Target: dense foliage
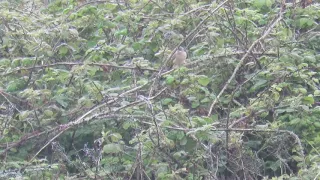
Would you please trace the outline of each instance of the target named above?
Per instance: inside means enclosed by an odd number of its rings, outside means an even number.
[[[151,0],[107,1],[92,1],[58,0],[50,1],[0,1],[0,159],[0,177],[6,179],[12,178],[75,179],[181,179],[320,179],[320,72],[320,4],[307,0],[297,2],[288,2],[281,0],[231,0],[221,1],[191,0],[155,1]],[[180,45],[188,49],[188,62],[185,67],[171,69],[172,55]]]

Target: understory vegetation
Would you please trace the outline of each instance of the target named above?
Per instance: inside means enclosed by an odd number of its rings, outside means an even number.
[[[91,1],[61,0],[48,1],[32,0],[5,0],[0,3],[0,179],[161,179],[243,180],[266,179],[280,180],[285,179],[320,179],[320,173],[320,5],[318,1],[305,0],[295,1],[273,0],[162,0]],[[188,58],[184,67],[172,68],[173,55],[180,45],[187,50]]]

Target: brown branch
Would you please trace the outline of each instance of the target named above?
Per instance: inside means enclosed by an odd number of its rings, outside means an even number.
[[[4,76],[9,75],[21,70],[29,71],[31,70],[45,68],[49,67],[53,67],[63,65],[69,66],[82,65],[96,66],[103,67],[109,67],[127,69],[128,69],[147,70],[152,71],[158,72],[158,70],[150,68],[145,68],[129,66],[121,66],[109,64],[93,63],[74,62],[73,62],[64,62],[60,63],[57,63],[44,65],[31,67],[22,68],[18,68],[6,73],[2,73],[1,76]]]

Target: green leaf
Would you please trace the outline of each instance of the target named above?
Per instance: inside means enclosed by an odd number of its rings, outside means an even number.
[[[265,7],[266,7],[270,8],[274,2],[274,0],[254,0],[253,3],[254,1],[253,5],[258,8],[261,9]]]
[[[251,148],[258,149],[260,147],[261,143],[261,141],[257,141],[251,140],[247,142],[245,142],[245,145],[249,146]]]
[[[122,126],[123,128],[123,129],[127,130],[128,129],[132,126],[132,123],[130,122],[124,122]]]
[[[10,66],[11,62],[9,59],[0,59],[0,67],[6,67]]]
[[[132,47],[135,51],[143,49],[142,48],[142,44],[139,42],[134,42],[132,45]]]
[[[211,123],[218,120],[219,118],[218,114],[214,114],[209,117],[211,118],[207,117],[204,119],[209,123]]]
[[[68,101],[67,103],[68,98],[64,96],[59,96],[59,95],[52,98],[55,100],[57,100],[55,101],[63,107],[66,108],[68,105]]]
[[[253,92],[260,89],[261,88],[266,86],[268,81],[265,79],[260,79],[256,82],[255,83],[252,87],[251,87],[249,91],[252,92]]]
[[[81,106],[88,107],[89,108],[93,106],[93,104],[92,100],[87,97],[83,97],[79,99],[78,102],[79,106],[81,103]]]
[[[185,150],[189,152],[193,151],[197,146],[197,142],[191,138],[188,138],[187,136],[187,142],[185,146]]]
[[[314,63],[316,62],[316,60],[315,56],[305,56],[304,59],[305,62],[309,62]]]
[[[178,159],[187,154],[186,153],[185,151],[179,151],[177,152],[176,152],[172,155],[177,159]]]
[[[30,112],[31,111],[23,111],[19,113],[19,120],[23,120],[29,116]]]
[[[183,137],[181,141],[180,139],[180,145],[183,146],[187,144],[187,137],[184,137],[184,139]]]
[[[184,78],[180,84],[183,85],[188,84],[189,83],[189,79],[185,78],[185,80]]]
[[[313,20],[310,18],[304,18],[305,17],[298,19],[298,20],[297,24],[299,28],[306,28],[310,27],[314,24],[314,20]]]
[[[315,122],[314,125],[316,128],[320,128],[320,122]]]
[[[121,152],[121,146],[118,144],[111,143],[113,144],[108,144],[103,147],[103,152],[108,154],[113,153],[117,153]]]
[[[210,82],[210,78],[206,77],[208,76],[202,75],[200,76],[198,76],[198,80],[197,80],[199,84],[203,86],[207,86]]]
[[[176,132],[176,138],[179,140],[183,139],[185,137],[185,133],[181,131],[177,131],[179,132]]]
[[[200,126],[208,124],[208,120],[209,118],[195,117],[193,117],[192,120],[194,122],[197,124],[201,125]]]
[[[97,40],[89,40],[87,43],[88,48],[94,48],[92,47],[96,46],[97,42]]]
[[[111,137],[111,141],[113,142],[117,142],[122,139],[122,138],[121,134],[117,133],[114,133],[110,135]]]
[[[307,95],[307,89],[303,88],[298,88],[299,92],[305,95],[306,93]]]
[[[197,101],[193,101],[191,106],[193,107],[191,108],[195,108],[199,106],[200,104],[198,100]]]
[[[312,96],[308,96],[303,98],[303,102],[307,104],[314,104],[314,98]]]
[[[175,78],[171,75],[168,75],[166,78],[166,84],[170,85],[174,82]]]
[[[21,60],[21,65],[24,66],[29,66],[33,65],[34,60],[30,58],[25,58]]]
[[[111,21],[108,21],[108,20],[104,23],[107,29],[108,28],[115,28],[116,27],[116,23],[115,23]]]
[[[303,162],[305,160],[300,156],[293,155],[292,157],[295,161],[299,162]]]
[[[106,3],[105,7],[106,5],[106,9],[110,10],[114,10],[117,6],[116,4],[112,3]]]
[[[162,99],[162,103],[163,105],[167,105],[173,101],[173,99],[169,98],[164,98],[166,99]]]
[[[59,55],[65,56],[63,55],[66,55],[68,52],[68,48],[65,46],[63,46],[59,48],[59,53],[58,51]]]
[[[277,91],[273,91],[275,92],[272,92],[272,96],[275,101],[279,101],[280,97],[280,95]]]
[[[320,90],[315,90],[314,92],[314,96],[320,96]]]
[[[118,37],[120,37],[122,34],[122,36],[126,36],[128,34],[128,30],[126,28],[115,32],[115,36]]]
[[[19,151],[15,148],[10,148],[10,151],[15,153]]]
[[[7,86],[6,92],[7,90],[7,92],[11,92],[15,91],[20,90],[24,87],[26,82],[22,79],[19,79],[11,81]]]
[[[48,117],[52,117],[54,113],[52,112],[54,111],[49,110],[45,110],[44,113],[45,116]]]
[[[210,102],[210,99],[207,97],[204,98],[199,102],[204,103]]]

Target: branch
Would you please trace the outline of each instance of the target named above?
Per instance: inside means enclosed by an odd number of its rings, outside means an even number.
[[[57,66],[62,65],[70,66],[81,65],[97,66],[102,67],[109,67],[127,69],[128,69],[147,70],[152,71],[158,72],[158,70],[150,68],[145,68],[129,66],[121,66],[109,64],[93,63],[74,62],[73,62],[64,62],[60,63],[57,63],[44,65],[31,67],[22,68],[18,68],[9,72],[0,74],[2,75],[0,76],[4,76],[12,74],[21,70],[29,71],[31,70],[44,68]]]

